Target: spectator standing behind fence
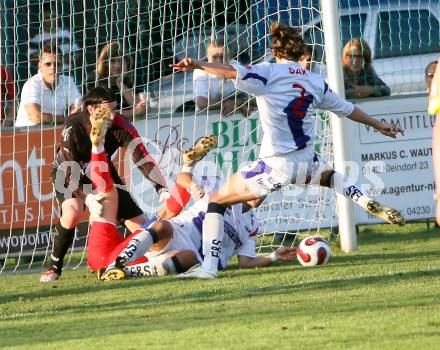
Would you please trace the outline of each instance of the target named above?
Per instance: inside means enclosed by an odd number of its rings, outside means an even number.
[[[345,90],[346,98],[362,98],[371,97],[390,96],[390,89],[377,75],[372,66],[372,57],[370,48],[366,42],[358,38],[354,38],[345,44],[343,51],[343,65]]]
[[[195,102],[198,110],[215,109],[219,109],[222,116],[228,115],[235,111],[242,113],[244,116],[248,116],[251,111],[247,101],[247,97],[242,94],[236,94],[236,90],[234,84],[231,80],[227,80],[201,70],[195,70],[193,74],[193,86]],[[228,63],[227,51],[223,43],[215,43],[212,41],[207,50],[207,61],[210,63]]]
[[[118,113],[130,120],[134,117],[144,115],[148,112],[149,106],[149,101],[140,94],[137,95],[133,93],[133,83],[131,79],[131,60],[126,54],[125,57],[120,49],[118,42],[114,41],[103,47],[99,56],[93,84],[102,87],[108,88],[116,95],[117,109]]]
[[[24,85],[21,94],[21,99],[15,125],[16,127],[29,126],[36,126],[42,124],[55,124],[62,125],[64,122],[64,117],[67,112],[74,113],[81,100],[81,96],[73,78],[61,75],[59,70],[62,65],[60,60],[61,54],[57,47],[50,43],[46,43],[40,54],[38,65],[39,70],[37,74],[31,77]]]
[[[15,94],[14,82],[13,81],[10,72],[6,67],[0,66],[0,125],[5,127],[13,125],[14,116]]]
[[[29,58],[35,65],[39,59],[38,55],[41,47],[50,42],[56,43],[63,55],[63,65],[62,67],[63,71],[68,71],[71,65],[71,60],[73,60],[73,53],[80,54],[80,48],[73,40],[70,31],[66,29],[60,29],[58,25],[61,18],[61,16],[57,17],[57,12],[56,3],[52,1],[52,9],[51,6],[51,2],[47,2],[43,4],[41,21],[42,25],[42,30],[30,39],[28,52]],[[61,4],[57,10],[61,11]]]
[[[440,225],[440,202],[439,204],[440,196],[440,123],[438,119],[440,116],[440,58],[438,62],[432,62],[426,67],[425,74],[425,79],[428,85],[429,97],[429,104],[428,111],[430,115],[435,115],[436,119],[433,129],[432,145],[433,163],[435,179],[435,195],[434,195],[436,206],[436,212],[435,217],[437,225]]]

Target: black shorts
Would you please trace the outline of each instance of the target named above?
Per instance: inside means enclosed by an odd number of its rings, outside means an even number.
[[[123,224],[127,220],[138,216],[144,214],[143,210],[140,208],[134,199],[128,191],[123,189],[118,186],[117,188],[118,194],[118,206],[117,219]],[[61,210],[61,206],[64,201],[71,198],[78,198],[79,190],[72,193],[61,193],[55,189],[55,193],[57,201]]]

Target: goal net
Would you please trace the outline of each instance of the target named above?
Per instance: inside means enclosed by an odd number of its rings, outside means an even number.
[[[154,1],[44,1],[0,0],[0,64],[2,68],[0,105],[3,122],[0,133],[0,271],[40,268],[46,263],[51,251],[52,233],[60,215],[60,210],[53,197],[50,174],[56,148],[61,137],[62,126],[43,124],[27,128],[11,126],[7,116],[17,116],[24,83],[38,72],[38,52],[46,42],[54,43],[61,49],[62,59],[59,68],[64,75],[73,79],[82,96],[90,87],[104,84],[117,91],[120,112],[135,125],[153,157],[159,164],[170,186],[180,167],[180,152],[203,135],[213,133],[219,136],[219,146],[196,168],[198,175],[220,175],[224,178],[237,170],[240,165],[255,159],[259,152],[260,129],[257,111],[248,96],[236,94],[231,100],[229,85],[196,78],[193,73],[175,73],[168,65],[186,56],[205,60],[211,43],[226,47],[222,59],[248,64],[271,60],[268,32],[270,21],[277,20],[301,27],[312,53],[313,71],[324,73],[324,42],[318,1],[285,0],[281,1],[246,0],[218,1],[209,0],[195,1],[160,0]],[[283,244],[294,244],[296,240],[316,232],[330,239],[330,228],[336,224],[334,195],[332,191],[311,187],[289,186],[270,196],[257,210],[260,222],[258,248],[261,253]],[[114,160],[125,177],[130,191],[148,215],[157,210],[160,204],[151,184],[142,177],[122,151]],[[315,149],[324,161],[332,162],[331,132],[327,115],[316,110],[315,121],[317,133]],[[78,226],[73,246],[65,261],[65,266],[75,267],[84,262],[88,228],[86,216],[84,222]],[[364,15],[351,8],[348,22],[341,21],[343,35],[357,36]],[[197,96],[204,96],[209,104],[198,101]],[[205,85],[205,92],[196,90]]]

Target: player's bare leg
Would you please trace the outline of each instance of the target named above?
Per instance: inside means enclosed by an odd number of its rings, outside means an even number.
[[[338,193],[343,195],[348,198],[352,199],[356,203],[371,214],[384,220],[391,224],[402,226],[405,224],[405,219],[396,209],[384,206],[377,201],[365,195],[356,184],[353,184],[348,186],[344,186],[344,179],[343,175],[333,170],[326,170],[319,173],[311,183],[321,184],[320,186],[332,188]]]

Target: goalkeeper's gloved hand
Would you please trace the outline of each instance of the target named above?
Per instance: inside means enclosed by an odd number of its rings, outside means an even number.
[[[103,208],[102,201],[104,198],[104,196],[100,194],[88,194],[86,197],[85,203],[89,209],[91,215],[94,216],[102,216],[103,212]]]

